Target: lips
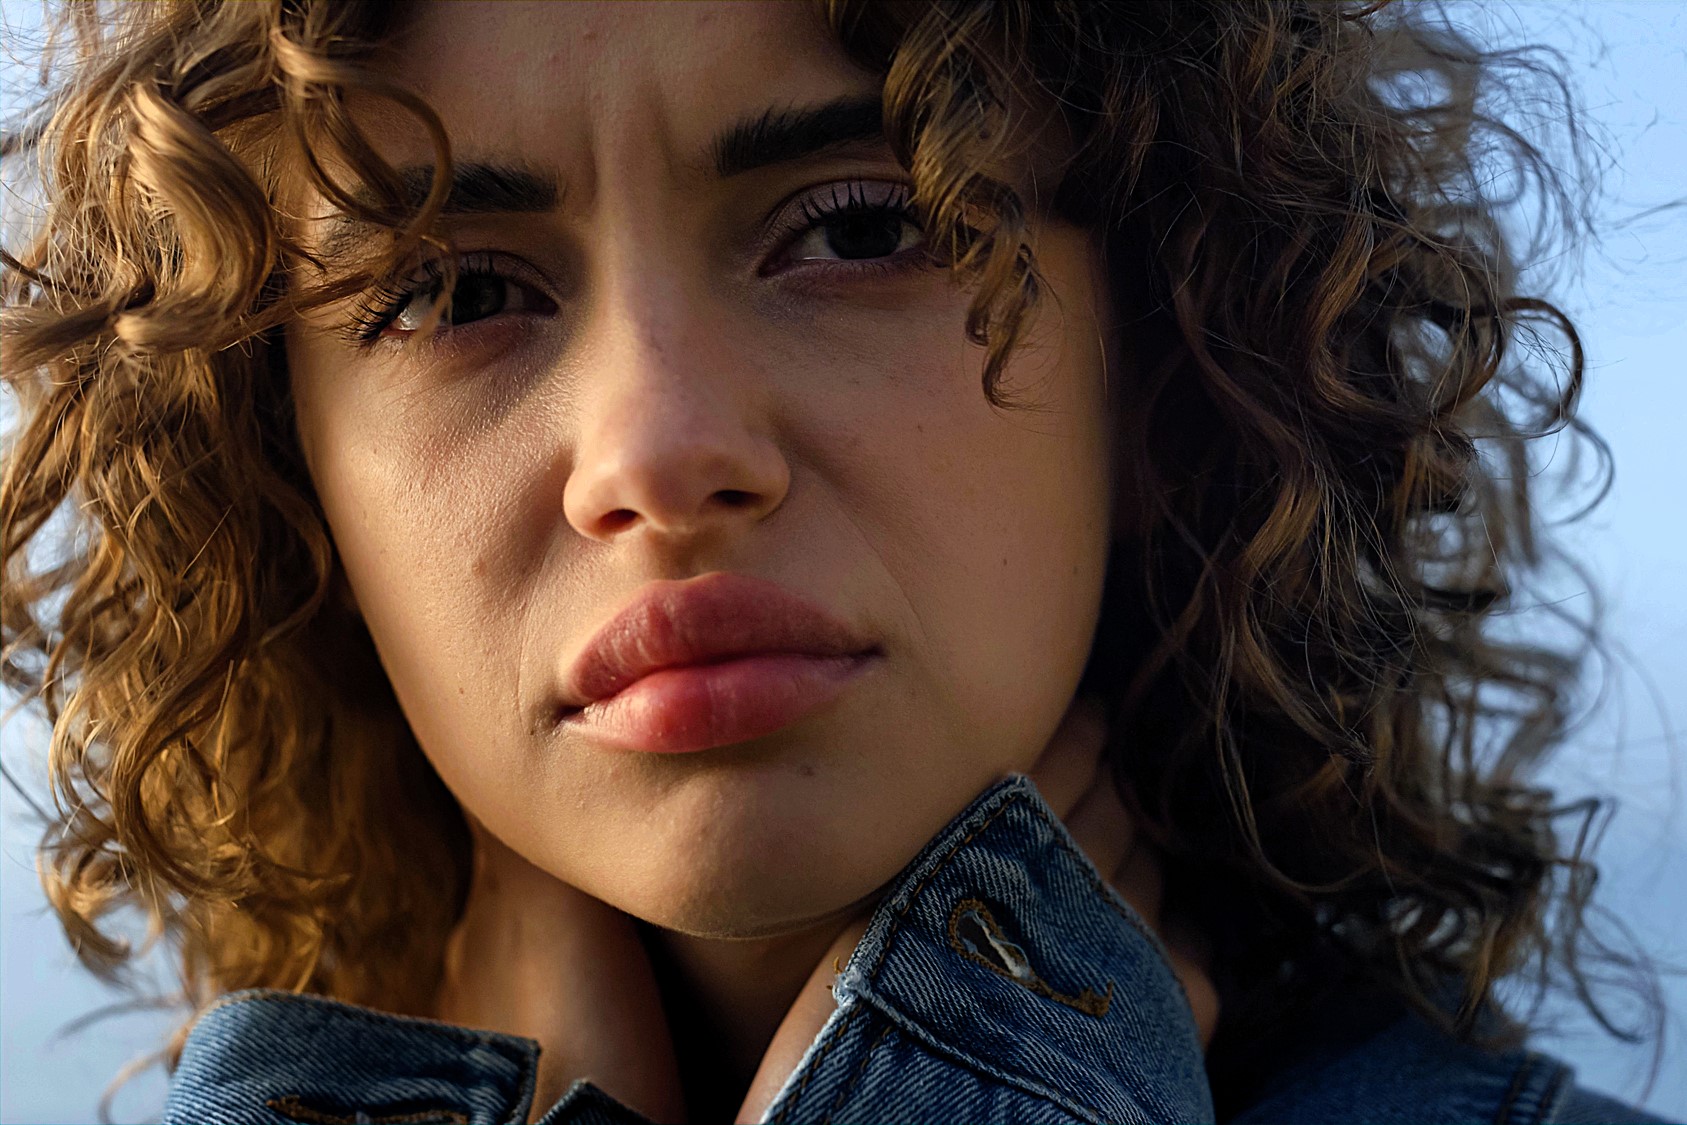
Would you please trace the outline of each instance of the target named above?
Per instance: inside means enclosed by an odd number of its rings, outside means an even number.
[[[778,583],[718,571],[692,580],[651,582],[590,639],[569,670],[563,685],[563,720],[624,748],[673,753],[752,738],[787,725],[837,696],[877,651],[870,639]]]

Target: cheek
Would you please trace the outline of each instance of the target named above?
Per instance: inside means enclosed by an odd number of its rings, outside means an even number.
[[[507,553],[520,549],[507,488],[510,466],[488,474],[473,456],[449,455],[434,441],[419,441],[394,422],[394,413],[347,402],[316,402],[300,401],[300,430],[310,429],[311,472],[348,581],[395,692],[421,745],[433,755],[438,747],[458,745],[464,720],[483,725],[502,709],[505,722],[520,722],[509,677],[495,672],[513,663],[512,601],[517,593],[500,584],[489,558],[500,546]],[[449,763],[435,761],[447,776]]]
[[[942,641],[930,655],[935,666],[953,668],[954,712],[966,716],[977,745],[996,745],[1018,755],[1041,745],[1049,715],[1059,716],[1082,671],[1099,613],[1109,543],[1106,433],[1085,383],[1096,372],[1091,349],[1065,350],[1041,373],[1035,363],[1009,368],[1011,389],[1025,388],[1020,400],[1048,407],[1047,411],[991,411],[975,381],[970,389],[977,406],[957,402],[948,418],[932,418],[915,428],[910,447],[927,451],[907,464],[907,489],[923,500],[910,514],[907,542],[921,545],[926,553],[915,578],[922,620],[943,623],[926,634]],[[956,416],[970,420],[957,428]]]
[[[1108,548],[1108,440],[1099,327],[1076,253],[1054,262],[1068,298],[1036,318],[998,385],[1004,400],[1023,409],[991,407],[982,386],[983,350],[964,340],[965,296],[956,296],[941,316],[885,313],[873,332],[815,332],[789,364],[815,370],[815,356],[827,357],[824,391],[805,391],[807,429],[793,437],[833,492],[821,516],[849,530],[848,549],[877,573],[902,651],[910,707],[926,707],[940,715],[953,736],[930,753],[950,755],[949,769],[966,770],[968,757],[1014,762],[1051,732],[1082,672],[1099,612]]]

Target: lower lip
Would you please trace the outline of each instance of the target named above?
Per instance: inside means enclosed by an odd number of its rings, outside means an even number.
[[[876,658],[875,653],[841,657],[820,657],[773,652],[714,664],[669,668],[645,676],[609,698],[565,714],[562,725],[619,749],[655,753],[685,753],[741,742],[775,733],[840,697]]]

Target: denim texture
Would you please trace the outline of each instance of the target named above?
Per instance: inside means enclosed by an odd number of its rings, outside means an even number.
[[[1016,774],[991,786],[950,822],[897,877],[832,989],[839,1005],[769,1106],[768,1123],[867,1122],[1213,1122],[1214,1113],[1196,1027],[1161,945],[1137,913],[1105,883],[1027,777]],[[272,990],[248,990],[226,996],[197,1019],[172,1078],[163,1123],[250,1122],[265,1125],[399,1122],[504,1125],[528,1120],[539,1048],[534,1041]],[[1530,1051],[1492,1054],[1456,1044],[1417,1019],[1407,1019],[1362,1042],[1308,1060],[1286,1071],[1234,1125],[1471,1122],[1501,1125],[1643,1125],[1658,1120],[1573,1087],[1569,1067]],[[584,1078],[538,1118],[540,1125],[650,1125]]]

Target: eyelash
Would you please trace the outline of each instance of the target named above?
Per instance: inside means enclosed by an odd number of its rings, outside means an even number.
[[[818,193],[811,194],[800,201],[800,214],[807,224],[780,239],[780,247],[792,245],[802,237],[826,224],[861,215],[880,215],[897,219],[923,229],[924,223],[912,204],[908,185],[897,185],[882,201],[869,201],[860,192],[862,184],[851,182],[844,186],[844,199],[838,200],[838,184],[831,185],[826,197],[827,205],[817,204]],[[884,272],[896,254],[881,258],[851,260],[836,259],[841,263],[855,270],[876,273]]]
[[[356,304],[343,331],[344,337],[354,344],[372,345],[417,296],[428,290],[443,287],[445,269],[436,259],[422,262],[419,273],[406,280],[391,280],[380,283]],[[476,253],[464,257],[458,264],[456,281],[460,284],[465,280],[476,278],[511,280],[497,270],[490,254]],[[441,330],[450,327],[442,323]]]
[[[906,185],[899,185],[882,200],[867,200],[859,183],[851,182],[843,187],[841,200],[837,183],[823,196],[817,192],[801,200],[799,214],[804,224],[778,239],[781,253],[814,230],[855,216],[880,215],[923,227]],[[438,260],[423,261],[418,273],[406,279],[380,283],[356,304],[341,333],[350,343],[366,347],[374,344],[415,298],[429,290],[442,287],[445,270]],[[909,267],[917,256],[906,250],[875,259],[830,259],[829,273],[847,272],[860,276],[884,275]],[[457,281],[486,278],[518,284],[527,284],[498,270],[492,254],[482,252],[464,256],[458,264]],[[439,332],[452,331],[442,321]]]

